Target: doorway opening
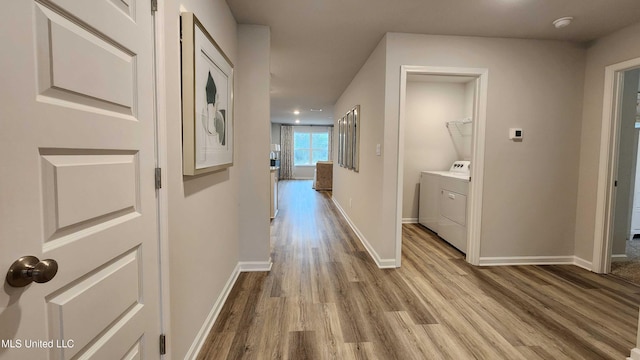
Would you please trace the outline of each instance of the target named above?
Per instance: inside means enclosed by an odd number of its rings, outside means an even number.
[[[419,210],[415,213],[419,190],[417,185],[420,174],[415,172],[422,162],[416,160],[417,154],[411,150],[407,150],[406,145],[414,141],[414,132],[409,137],[408,132],[415,131],[412,119],[414,110],[407,103],[412,101],[411,89],[415,82],[432,83],[446,83],[452,86],[428,86],[427,92],[439,87],[453,93],[462,91],[461,111],[448,109],[450,119],[440,119],[445,133],[457,142],[447,150],[442,150],[445,154],[441,157],[432,158],[436,167],[445,167],[449,169],[450,163],[445,166],[444,161],[459,160],[470,161],[469,171],[468,192],[465,196],[465,208],[456,210],[465,219],[454,224],[458,233],[457,240],[463,239],[466,261],[474,265],[479,265],[480,257],[480,236],[484,159],[484,147],[486,112],[488,70],[479,68],[460,68],[417,66],[401,66],[399,125],[399,131],[396,235],[396,264],[400,267],[402,248],[402,222],[412,222],[419,219]],[[453,193],[449,198],[460,199]],[[470,96],[468,102],[464,100],[466,94]],[[453,84],[457,84],[461,87],[456,90]],[[468,149],[464,149],[467,141],[469,142]],[[405,177],[412,176],[406,182]],[[424,153],[426,148],[418,151]],[[434,168],[424,170],[439,170]]]
[[[636,233],[640,236],[640,186],[636,186],[636,181],[640,179],[636,174],[638,167],[638,138],[640,123],[638,96],[640,92],[640,58],[605,67],[605,84],[598,184],[593,260],[592,271],[599,273],[610,273],[614,267],[619,272],[621,267],[626,267],[622,272],[627,274],[626,279],[634,281],[631,277],[637,276],[636,281],[640,281],[640,245],[639,239],[634,240]],[[636,226],[638,231],[633,231]],[[613,262],[617,263],[612,267]]]

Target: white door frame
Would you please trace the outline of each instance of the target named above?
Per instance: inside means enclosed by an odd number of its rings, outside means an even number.
[[[402,218],[404,146],[406,109],[405,110],[407,74],[414,74],[461,76],[476,77],[474,105],[472,145],[471,176],[469,199],[467,231],[467,246],[466,261],[474,265],[479,265],[480,259],[480,245],[484,167],[485,136],[488,80],[488,69],[480,68],[438,67],[402,65],[400,79],[399,127],[398,144],[397,194],[396,207],[396,266],[400,268],[402,247]]]
[[[157,10],[154,15],[154,36],[155,40],[154,53],[154,79],[156,126],[156,166],[162,169],[161,178],[162,187],[157,190],[157,208],[159,243],[159,256],[160,312],[161,333],[166,335],[165,344],[165,349],[171,349],[170,322],[170,290],[168,221],[168,183],[166,176],[166,169],[168,169],[168,148],[166,113],[166,87],[165,46],[165,23],[164,19],[165,9],[165,1],[157,1]],[[171,360],[171,354],[168,350],[161,358],[167,360]]]
[[[605,67],[605,75],[601,134],[599,166],[597,188],[597,196],[593,254],[592,271],[598,273],[609,273],[611,265],[611,258],[614,208],[615,204],[615,189],[613,185],[616,178],[620,122],[619,116],[623,82],[624,72],[640,67],[640,57]]]

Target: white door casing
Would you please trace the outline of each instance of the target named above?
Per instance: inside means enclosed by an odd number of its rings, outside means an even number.
[[[615,179],[617,172],[617,156],[618,152],[620,120],[619,119],[621,90],[624,78],[624,71],[640,67],[640,57],[605,67],[603,106],[601,129],[600,149],[595,216],[594,241],[592,267],[592,271],[598,273],[609,273],[611,265],[612,232],[613,220],[613,210],[615,206]]]
[[[149,1],[131,0],[76,1],[72,0],[37,1],[21,0],[4,3],[0,24],[0,154],[0,266],[4,274],[15,259],[25,255],[55,259],[59,265],[58,275],[50,282],[14,288],[5,283],[0,298],[0,359],[67,359],[71,358],[114,359],[157,358],[160,326],[158,259],[157,203],[154,185],[155,149],[153,99],[153,25]]]
[[[482,68],[434,67],[432,66],[402,65],[400,71],[400,94],[398,132],[398,159],[396,195],[396,262],[395,267],[401,267],[402,249],[402,228],[403,174],[402,167],[404,163],[405,104],[407,76],[413,74],[459,76],[470,76],[475,77],[475,92],[473,109],[472,152],[470,175],[469,198],[467,209],[467,242],[466,261],[473,265],[480,265],[480,256],[483,190],[484,170],[484,158],[486,123],[488,83],[488,69]]]

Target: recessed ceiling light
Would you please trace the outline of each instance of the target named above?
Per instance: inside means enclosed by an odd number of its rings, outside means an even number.
[[[568,26],[572,22],[573,18],[574,17],[561,17],[563,18],[556,19],[553,23],[554,27],[559,29]]]
[[[300,121],[301,120],[297,119],[296,118],[295,123],[299,124],[297,123],[300,123]]]
[[[295,110],[293,113],[296,115],[299,115],[300,113],[300,111],[299,110]]]
[[[320,112],[324,110],[322,109],[315,109],[311,108],[310,111],[315,112]]]

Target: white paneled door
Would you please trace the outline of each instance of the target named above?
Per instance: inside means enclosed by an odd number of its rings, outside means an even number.
[[[160,329],[157,203],[154,184],[155,146],[153,56],[153,21],[149,0],[5,0],[0,15],[0,266],[3,278],[13,262],[24,255],[57,261],[59,269],[54,279],[44,283],[31,283],[23,287],[11,287],[6,280],[0,293],[0,359],[159,359],[158,340]],[[41,273],[37,271],[23,276],[40,277]]]

